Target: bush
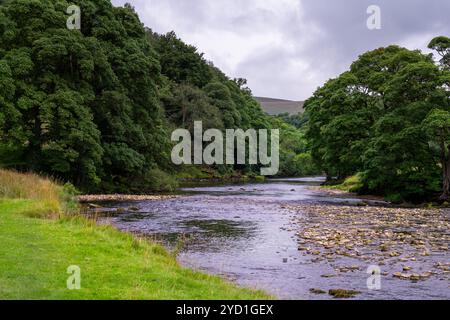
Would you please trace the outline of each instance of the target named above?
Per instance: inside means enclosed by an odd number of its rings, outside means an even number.
[[[176,178],[159,169],[153,169],[148,172],[144,178],[145,185],[145,189],[148,189],[152,191],[161,192],[171,192],[175,191],[178,185]]]
[[[360,175],[359,173],[355,175],[347,178],[341,186],[350,192],[359,192],[363,187],[363,183],[361,177],[361,173]]]
[[[266,181],[266,177],[264,176],[255,176],[254,179],[256,182],[264,182]]]
[[[315,175],[321,174],[320,170],[316,167],[314,163],[311,155],[309,152],[297,154],[290,152],[281,157],[281,176],[298,177],[314,176]]]
[[[364,183],[362,178],[362,174],[358,173],[358,174],[349,177],[344,180],[345,181],[339,180],[334,180],[328,181],[325,185],[330,187],[330,188],[339,190],[347,192],[352,192],[356,193],[362,191],[364,187]]]
[[[392,203],[397,204],[399,204],[403,202],[403,198],[402,195],[397,193],[398,194],[390,194],[385,197],[385,200]]]
[[[75,186],[70,183],[66,183],[62,188],[62,189],[60,193],[60,197],[62,201],[63,207],[64,212],[67,214],[75,214],[79,212],[79,204],[76,198],[78,196],[81,194],[76,188]]]

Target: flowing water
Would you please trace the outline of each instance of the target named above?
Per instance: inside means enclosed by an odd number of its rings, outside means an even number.
[[[154,237],[172,249],[184,238],[184,245],[178,257],[181,264],[188,267],[224,277],[243,286],[265,290],[281,299],[331,299],[327,294],[317,295],[309,291],[314,287],[326,291],[330,289],[350,289],[362,292],[355,298],[362,299],[450,299],[448,276],[434,277],[426,281],[414,282],[395,279],[390,275],[381,279],[381,290],[368,290],[367,281],[369,276],[366,272],[369,265],[359,262],[360,270],[347,273],[331,278],[324,278],[323,275],[335,273],[336,264],[354,265],[359,263],[343,258],[336,263],[316,262],[298,250],[296,231],[292,226],[293,213],[286,209],[286,205],[319,204],[336,204],[355,205],[361,202],[361,199],[334,197],[309,187],[320,185],[322,178],[272,180],[267,183],[195,187],[182,189],[182,194],[179,198],[160,201],[118,203],[105,205],[105,211],[113,211],[119,208],[125,209],[125,213],[102,218],[121,230]],[[449,260],[449,255],[428,258],[433,262]]]

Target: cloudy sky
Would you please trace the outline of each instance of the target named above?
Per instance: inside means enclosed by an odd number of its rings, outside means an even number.
[[[255,95],[296,100],[302,100],[308,98],[316,88],[330,78],[334,77],[345,71],[358,56],[365,51],[392,44],[398,44],[413,49],[421,49],[425,51],[428,43],[436,35],[450,36],[450,1],[446,0],[111,0],[116,5],[122,5],[127,2],[133,5],[145,25],[160,33],[164,33],[173,30],[185,41],[194,45],[229,76],[246,78]],[[368,30],[367,23],[368,15],[367,10],[370,5],[378,5],[381,10],[381,30]]]

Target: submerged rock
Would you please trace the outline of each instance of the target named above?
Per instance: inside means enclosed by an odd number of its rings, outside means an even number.
[[[361,292],[352,290],[336,289],[332,289],[330,290],[329,291],[329,295],[330,295],[336,298],[346,299],[347,298],[352,298],[359,294],[361,294]]]
[[[320,276],[323,278],[330,278],[337,277],[337,275],[335,274],[325,274]]]
[[[407,272],[408,271],[412,270],[412,268],[410,267],[405,266],[404,268],[403,266],[403,271]]]
[[[309,290],[311,293],[319,295],[322,294],[326,294],[327,292],[320,289],[313,288]]]

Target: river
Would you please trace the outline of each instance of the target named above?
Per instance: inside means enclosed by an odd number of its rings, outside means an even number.
[[[450,299],[448,272],[420,282],[399,280],[391,276],[397,266],[389,263],[381,268],[391,274],[381,278],[381,290],[369,290],[367,286],[367,269],[371,263],[343,257],[332,262],[324,261],[315,262],[314,258],[299,251],[297,231],[293,226],[292,220],[295,215],[287,206],[292,205],[298,206],[309,204],[356,206],[362,200],[350,196],[345,198],[333,196],[310,188],[321,184],[322,178],[313,178],[271,180],[265,183],[191,187],[181,189],[181,196],[174,199],[159,201],[125,202],[107,204],[104,211],[113,212],[122,207],[121,214],[113,214],[102,219],[121,230],[148,236],[162,241],[166,246],[173,248],[180,238],[184,239],[184,245],[177,258],[182,265],[226,278],[242,286],[263,289],[281,299],[333,299],[327,294],[317,294],[310,291],[314,288],[323,290],[327,293],[329,289],[349,289],[359,291],[355,299]],[[323,277],[328,274],[335,274],[337,265],[356,265],[358,269],[331,277]],[[450,262],[449,255],[441,253],[427,258],[427,263]],[[384,205],[376,203],[368,201],[368,205]]]

